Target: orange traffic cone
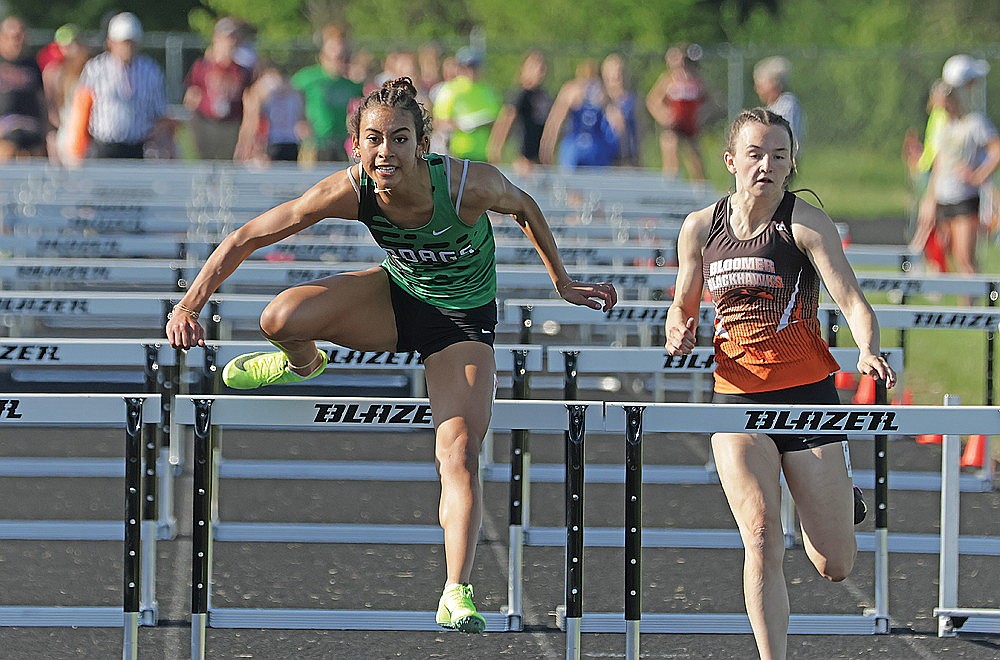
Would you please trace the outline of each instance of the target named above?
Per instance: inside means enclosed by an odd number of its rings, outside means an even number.
[[[869,405],[875,403],[875,380],[870,376],[866,374],[861,376],[857,389],[851,401],[856,405]]]
[[[962,457],[960,461],[960,467],[983,467],[984,463],[986,443],[986,435],[969,435],[967,441],[966,446]]]
[[[939,445],[943,443],[943,435],[937,434],[923,434],[915,436],[915,442],[918,444],[935,444]],[[912,391],[907,388],[904,388],[902,393],[900,402],[894,405],[913,405],[913,396]]]
[[[902,394],[900,398],[894,398],[892,401],[892,405],[913,405],[913,397],[912,392],[908,388],[904,388]]]
[[[857,379],[854,373],[846,371],[838,371],[835,375],[835,388],[841,390],[853,390],[857,387],[858,383]]]

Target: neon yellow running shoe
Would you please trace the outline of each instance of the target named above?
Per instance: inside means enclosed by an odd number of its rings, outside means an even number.
[[[281,352],[256,352],[239,356],[230,361],[223,369],[223,380],[226,385],[235,389],[247,390],[269,385],[296,383],[311,379],[324,372],[329,358],[324,351],[317,351],[321,358],[320,364],[310,376],[300,376],[289,369],[286,355]]]
[[[457,630],[466,633],[482,633],[486,626],[485,618],[477,611],[472,599],[474,594],[472,585],[456,583],[445,587],[441,596],[436,616],[436,622],[443,627]]]

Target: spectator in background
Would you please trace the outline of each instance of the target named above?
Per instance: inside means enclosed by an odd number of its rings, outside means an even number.
[[[417,87],[430,97],[430,93],[433,88],[442,81],[441,50],[437,44],[432,42],[421,45],[417,51],[417,59],[420,72],[420,80]]]
[[[754,68],[753,74],[755,90],[767,109],[785,118],[791,126],[794,140],[794,155],[798,160],[802,142],[806,134],[806,119],[800,103],[796,96],[788,90],[789,77],[791,72],[791,64],[786,58],[779,56],[772,56],[759,61]]]
[[[663,173],[670,177],[677,177],[682,159],[688,177],[693,180],[705,180],[705,174],[699,139],[701,128],[701,111],[708,98],[707,88],[699,73],[695,62],[688,52],[690,47],[683,45],[674,45],[667,50],[665,56],[666,70],[661,73],[646,97],[646,108],[661,129],[659,139]]]
[[[305,113],[310,124],[315,146],[315,159],[321,161],[347,161],[349,155],[344,146],[348,136],[346,120],[351,103],[363,96],[363,85],[349,78],[350,49],[344,31],[337,25],[328,25],[321,31],[321,43],[318,63],[299,70],[291,78],[291,85],[301,92],[305,101]]]
[[[260,162],[275,161],[297,161],[301,141],[310,134],[310,129],[304,113],[304,102],[300,93],[293,87],[280,69],[274,65],[265,65],[260,76],[248,90],[244,97],[244,115],[236,150],[235,160]]]
[[[53,163],[66,163],[69,135],[66,126],[71,110],[74,93],[85,65],[91,56],[90,50],[79,37],[75,28],[64,26],[56,31],[54,43],[59,45],[59,56],[48,60],[42,71],[42,79],[51,130],[47,134],[47,148],[50,159]]]
[[[926,191],[918,209],[917,228],[910,247],[916,251],[923,248],[931,231],[936,229],[942,246],[952,255],[957,272],[969,274],[978,272],[976,245],[980,222],[980,192],[1000,164],[1000,137],[996,128],[983,113],[971,111],[974,89],[985,77],[989,70],[988,62],[957,54],[945,62],[942,74],[944,84],[944,107],[948,120],[939,128],[934,144],[936,150]]]
[[[485,162],[488,158],[487,149],[493,125],[499,114],[502,104],[500,97],[491,87],[479,80],[480,71],[484,56],[482,51],[466,46],[456,53],[458,72],[457,76],[442,86],[433,105],[433,114],[436,130],[440,129],[448,135],[447,153],[453,157]]]
[[[232,56],[233,61],[240,66],[252,72],[252,78],[256,79],[258,75],[258,68],[260,61],[255,42],[257,34],[256,30],[252,25],[242,20],[234,19],[237,25],[236,36],[237,43]]]
[[[79,30],[76,25],[70,23],[62,26],[56,30],[52,41],[41,48],[36,55],[36,60],[41,71],[44,72],[48,66],[61,62],[65,56],[66,47],[78,38]]]
[[[575,78],[564,83],[560,89],[546,123],[541,140],[540,153],[542,163],[550,164],[555,162],[557,141],[559,143],[558,162],[565,169],[572,170],[582,166],[607,166],[613,164],[619,153],[620,137],[625,131],[625,122],[617,108],[611,104],[599,74],[599,67],[596,60],[587,58],[578,65]],[[569,125],[560,142],[560,134],[567,119]]]
[[[601,76],[611,106],[615,107],[623,122],[623,129],[619,136],[619,152],[614,165],[637,167],[641,165],[639,126],[636,108],[636,95],[631,88],[624,58],[618,53],[611,53],[603,61],[601,67]]]
[[[363,89],[363,93],[369,93],[371,89],[374,89],[374,81],[376,61],[374,55],[367,49],[362,48],[352,50],[348,67],[348,78],[353,81],[361,85]]]
[[[233,158],[243,115],[243,95],[252,82],[252,71],[236,63],[233,58],[239,41],[239,24],[232,17],[224,17],[218,20],[214,28],[211,43],[203,56],[194,62],[185,80],[184,104],[192,113],[190,124],[199,159],[229,160]]]
[[[144,158],[144,142],[153,137],[154,130],[171,131],[172,123],[166,116],[166,91],[162,69],[151,58],[138,52],[143,36],[142,24],[134,14],[125,11],[112,17],[107,28],[106,51],[86,62],[74,95],[71,122],[80,128],[73,129],[71,156],[74,161],[88,155],[95,158]],[[92,142],[87,150],[87,138]]]
[[[429,89],[428,94],[432,108],[442,89],[458,75],[459,67],[454,56],[448,56],[442,59],[440,69],[440,80]],[[430,153],[447,154],[450,135],[447,126],[439,122],[432,132],[430,138]]]
[[[35,58],[25,53],[26,26],[21,18],[9,16],[0,22],[0,163],[15,158],[45,155],[47,123],[41,72]]]
[[[502,149],[513,126],[520,135],[518,154],[514,162],[515,169],[520,173],[526,173],[535,165],[540,163],[539,152],[541,137],[553,101],[551,96],[543,86],[547,75],[548,67],[545,57],[540,51],[532,51],[524,59],[520,68],[518,88],[512,92],[500,112],[491,132],[488,149],[490,163],[499,163],[502,158]]]
[[[918,200],[922,198],[928,182],[931,168],[936,152],[937,135],[948,119],[945,103],[948,87],[940,78],[931,85],[928,96],[926,108],[928,115],[922,142],[913,129],[908,129],[904,138],[904,150],[903,157],[908,169],[915,194]],[[925,259],[934,266],[938,272],[948,272],[949,268],[946,255],[940,244],[937,228],[931,228],[922,248]],[[916,222],[912,227],[916,232]]]

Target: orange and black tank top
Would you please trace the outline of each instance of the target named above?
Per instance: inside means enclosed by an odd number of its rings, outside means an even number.
[[[791,219],[796,197],[787,191],[771,220],[761,232],[747,240],[737,239],[729,223],[730,207],[728,195],[716,203],[710,233],[703,252],[704,279],[716,309],[714,346],[716,355],[715,392],[733,394],[770,391],[818,382],[839,369],[820,333],[820,324],[817,316],[820,284],[819,277],[808,257],[795,244],[791,230]]]

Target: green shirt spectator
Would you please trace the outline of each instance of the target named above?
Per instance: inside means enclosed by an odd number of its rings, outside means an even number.
[[[463,48],[455,55],[459,65],[459,75],[443,85],[435,101],[433,109],[434,119],[449,136],[449,154],[457,158],[465,158],[478,161],[487,161],[487,148],[492,127],[503,105],[501,97],[489,86],[477,80],[479,67],[483,56],[477,51]]]
[[[311,127],[316,145],[317,159],[323,161],[347,161],[345,143],[348,137],[346,121],[351,102],[364,96],[362,84],[353,81],[347,77],[348,49],[346,42],[338,31],[329,33],[325,32],[318,63],[301,69],[292,76],[290,81],[293,87],[302,93],[305,105],[305,115]]]

